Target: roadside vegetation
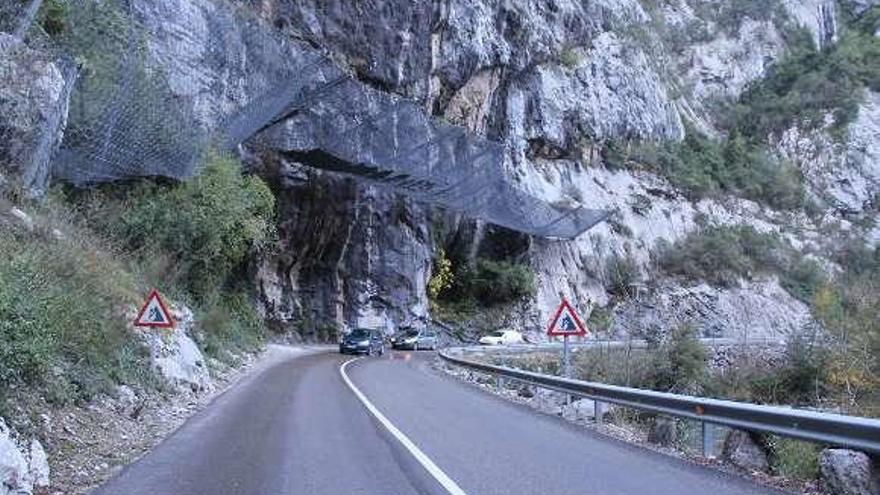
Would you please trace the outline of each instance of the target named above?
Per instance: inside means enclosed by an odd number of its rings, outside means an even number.
[[[97,393],[106,392],[117,383],[151,383],[146,351],[119,314],[119,306],[136,305],[144,289],[112,249],[98,242],[86,232],[73,228],[55,215],[55,210],[50,206],[40,212],[41,222],[31,231],[0,219],[0,357],[0,409],[9,395],[30,387],[40,388],[49,402],[60,405],[89,398]],[[63,238],[56,237],[52,231],[56,225],[65,232]]]
[[[472,264],[462,257],[450,256],[444,249],[439,249],[435,255],[432,275],[428,282],[428,294],[433,313],[436,318],[458,325],[467,325],[472,331],[483,332],[495,329],[508,316],[505,309],[511,305],[524,301],[536,291],[535,274],[529,266],[508,260],[496,260],[479,258]]]
[[[31,230],[10,219],[0,221],[0,394],[24,389],[41,391],[50,402],[61,405],[88,399],[121,383],[141,388],[159,386],[150,367],[147,351],[126,321],[132,309],[141,302],[150,287],[156,287],[173,300],[189,304],[195,312],[199,331],[194,336],[203,351],[220,360],[234,359],[234,354],[259,348],[265,335],[264,324],[253,308],[248,287],[243,283],[250,258],[258,251],[270,249],[274,241],[274,200],[268,188],[258,178],[242,174],[237,161],[214,154],[206,158],[201,175],[183,184],[147,179],[83,190],[55,189],[43,203],[24,206],[36,224]]]
[[[880,26],[880,7],[874,7],[857,16],[842,7],[841,35],[837,42],[817,51],[811,36],[803,30],[780,25],[788,44],[788,53],[772,66],[765,77],[752,83],[736,101],[720,105],[718,124],[725,136],[718,139],[708,137],[689,127],[682,143],[666,142],[611,141],[604,143],[603,158],[606,166],[613,168],[646,168],[666,177],[692,199],[710,198],[729,195],[750,199],[779,210],[793,210],[811,207],[805,196],[803,179],[796,167],[773,154],[768,146],[772,138],[793,127],[809,130],[824,127],[830,115],[829,132],[838,139],[845,137],[847,125],[855,119],[866,90],[880,91],[880,39],[874,34]],[[786,18],[776,14],[780,7],[734,2],[712,16],[730,17],[731,22],[722,24],[738,31],[739,21],[746,17],[757,19]],[[691,33],[697,37],[706,36],[697,32]]]
[[[725,376],[718,385],[717,394],[761,402],[799,404],[820,407],[829,404],[851,413],[874,416],[880,415],[880,328],[877,318],[880,310],[880,250],[866,248],[862,242],[852,242],[841,252],[832,255],[840,270],[834,273],[826,273],[817,262],[804,256],[773,234],[760,233],[747,226],[707,227],[660,251],[657,262],[660,268],[669,274],[724,287],[735,287],[740,281],[762,276],[776,276],[788,292],[809,306],[813,315],[822,327],[809,334],[792,336],[788,343],[785,368],[770,370],[746,368]]]
[[[495,260],[480,258],[472,265],[462,260],[453,261],[447,255],[445,251],[440,249],[435,259],[433,274],[428,284],[428,294],[435,303],[450,303],[467,306],[481,305],[492,306],[514,302],[534,294],[535,289],[535,277],[533,272],[528,266],[505,260]]]
[[[658,266],[668,274],[681,276],[694,281],[704,281],[714,286],[727,288],[739,286],[741,280],[751,280],[757,277],[772,275],[777,276],[781,285],[793,296],[810,305],[818,289],[829,279],[818,262],[803,255],[774,233],[763,233],[748,225],[712,226],[696,230],[674,244],[661,245],[656,255]]]
[[[778,134],[795,125],[809,129],[824,126],[826,114],[833,115],[832,129],[840,137],[848,124],[854,120],[866,89],[880,91],[880,39],[873,35],[880,24],[880,7],[873,7],[858,17],[844,12],[843,33],[838,41],[821,50],[816,50],[812,40],[806,39],[791,46],[789,55],[774,65],[766,77],[754,83],[728,111],[727,128],[753,141],[764,141],[772,134]]]
[[[608,142],[603,152],[604,161],[610,168],[647,168],[666,177],[692,199],[716,197],[725,194],[742,197],[782,210],[793,210],[804,206],[805,196],[802,176],[793,165],[772,156],[765,145],[750,141],[740,134],[734,133],[724,140],[712,139],[690,128],[682,143],[669,142],[665,143]]]

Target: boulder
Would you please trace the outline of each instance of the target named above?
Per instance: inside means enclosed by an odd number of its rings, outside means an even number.
[[[595,401],[588,399],[580,399],[562,407],[562,416],[566,419],[574,421],[586,421],[594,419],[595,409]]]
[[[530,385],[521,385],[517,391],[517,395],[524,398],[529,399],[534,397],[535,393],[535,387]]]
[[[141,402],[139,398],[132,388],[126,385],[121,385],[116,388],[115,409],[121,414],[131,417],[136,414],[137,410],[140,408]]]
[[[171,310],[176,326],[172,330],[158,329],[145,330],[141,332],[150,350],[152,365],[164,378],[176,386],[189,387],[193,392],[209,389],[211,385],[211,381],[204,357],[196,344],[187,333],[193,328],[194,318],[192,311],[184,305]]]
[[[548,414],[561,415],[566,404],[567,400],[565,394],[551,390],[539,388],[531,400],[531,404],[540,411]]]
[[[769,466],[767,454],[765,450],[755,439],[749,432],[738,430],[733,430],[727,436],[724,443],[722,456],[724,460],[736,466],[747,470],[765,472],[768,470]]]
[[[32,487],[30,481],[28,465],[27,459],[13,439],[11,430],[7,427],[4,420],[0,419],[0,495],[9,495],[21,493],[29,493]]]
[[[820,478],[824,491],[831,495],[877,495],[880,491],[880,473],[869,456],[861,452],[843,449],[825,449],[820,454],[819,463]]]
[[[656,417],[653,422],[648,434],[648,441],[651,443],[666,447],[672,446],[676,442],[677,436],[677,425],[674,419],[666,417]]]

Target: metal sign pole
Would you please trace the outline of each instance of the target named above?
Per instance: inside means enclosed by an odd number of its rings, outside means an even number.
[[[566,378],[570,378],[570,369],[569,346],[569,336],[564,334],[563,339],[563,376]]]

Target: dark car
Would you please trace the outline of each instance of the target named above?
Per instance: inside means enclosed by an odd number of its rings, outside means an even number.
[[[339,348],[341,354],[355,354],[378,355],[380,356],[384,354],[384,340],[380,331],[371,329],[359,328],[352,331],[344,336]]]
[[[402,349],[423,350],[427,349],[434,350],[437,348],[437,335],[435,331],[429,328],[424,329],[408,329],[401,332],[392,339],[392,348],[397,349]]]

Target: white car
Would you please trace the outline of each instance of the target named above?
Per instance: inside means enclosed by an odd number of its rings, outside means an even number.
[[[519,332],[511,330],[503,330],[501,331],[496,331],[479,339],[479,343],[482,345],[505,345],[523,343],[524,341],[522,334]]]

